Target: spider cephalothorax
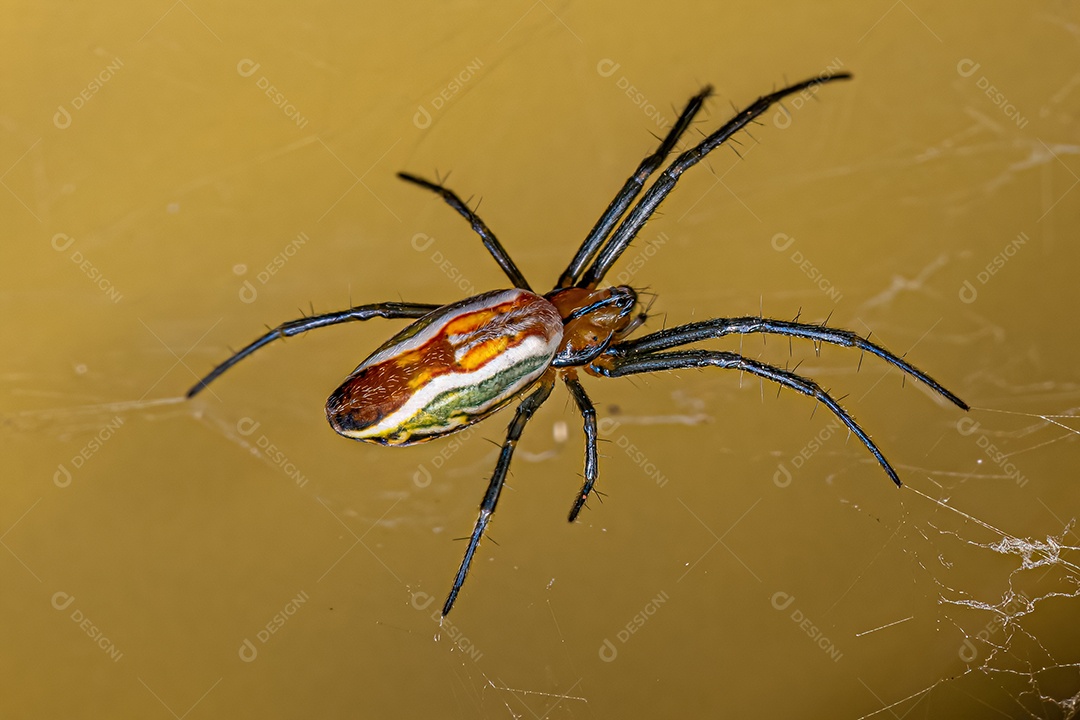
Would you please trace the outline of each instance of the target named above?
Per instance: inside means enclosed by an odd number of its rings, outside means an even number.
[[[635,312],[637,305],[637,294],[631,287],[617,286],[599,290],[593,290],[575,287],[559,289],[548,294],[547,298],[559,311],[564,323],[563,341],[552,362],[552,366],[558,368],[586,365],[606,350],[612,342],[624,336],[640,323],[640,314]]]
[[[720,128],[677,156],[639,199],[646,182],[675,148],[712,90],[708,87],[692,98],[656,151],[640,163],[591,230],[552,290],[544,296],[535,294],[504,248],[479,217],[456,194],[441,185],[404,173],[401,178],[436,192],[469,221],[514,288],[491,291],[447,305],[387,302],[289,321],[268,332],[217,366],[187,393],[190,398],[236,363],[271,341],[330,325],[379,317],[415,320],[360,364],[328,399],[325,412],[333,428],[345,437],[387,445],[409,445],[442,437],[483,419],[521,397],[480,508],[478,518],[443,609],[444,616],[453,607],[502,490],[514,449],[530,417],[548,398],[558,377],[566,384],[582,416],[585,436],[584,482],[568,515],[573,522],[592,493],[598,474],[596,411],[577,375],[578,367],[593,376],[612,377],[685,368],[716,367],[741,370],[819,400],[857,436],[897,486],[900,478],[868,435],[831,395],[809,378],[732,352],[676,348],[730,334],[768,333],[863,350],[878,356],[929,387],[965,411],[969,406],[926,374],[884,348],[851,331],[819,325],[757,317],[719,318],[686,324],[631,338],[645,320],[636,292],[628,286],[597,287],[674,186],[680,175],[785,96],[816,90],[821,84],[851,77],[844,72],[806,80],[761,97]]]

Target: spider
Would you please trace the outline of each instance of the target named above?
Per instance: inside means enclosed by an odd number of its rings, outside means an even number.
[[[675,148],[712,91],[707,85],[688,104],[654,153],[645,158],[609,204],[549,293],[537,295],[496,237],[476,213],[452,191],[440,184],[403,172],[398,177],[438,194],[469,222],[512,285],[512,289],[490,291],[447,305],[395,302],[360,305],[342,311],[308,316],[278,325],[218,365],[186,393],[191,398],[241,360],[274,340],[332,325],[378,317],[415,320],[364,360],[327,399],[326,414],[333,429],[347,438],[393,446],[406,446],[447,436],[485,418],[524,395],[511,420],[463,557],[441,612],[451,612],[500,497],[515,448],[529,420],[550,395],[558,377],[566,385],[582,416],[585,441],[583,484],[567,517],[573,523],[594,490],[598,475],[597,413],[577,374],[613,378],[687,368],[719,367],[746,372],[816,399],[836,415],[861,442],[898,487],[901,479],[869,436],[830,394],[807,377],[733,352],[676,348],[731,334],[766,333],[868,351],[924,383],[964,411],[968,405],[921,370],[851,330],[757,316],[712,319],[675,326],[630,339],[648,316],[632,287],[597,287],[686,171],[783,98],[823,84],[850,78],[848,72],[809,78],[760,97],[717,130],[677,156],[639,198],[647,182]]]

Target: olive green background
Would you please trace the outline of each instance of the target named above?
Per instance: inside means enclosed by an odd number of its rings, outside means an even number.
[[[8,4],[0,48],[0,164],[3,481],[0,485],[0,717],[698,717],[1063,717],[1080,688],[1077,562],[1077,234],[1080,209],[1080,17],[1069,3],[602,3],[216,4],[171,1],[139,4]],[[442,177],[474,203],[536,287],[548,288],[606,203],[690,96],[708,82],[717,90],[691,135],[712,129],[760,93],[833,68],[856,76],[791,101],[690,172],[611,275],[656,295],[650,328],[721,315],[763,314],[850,327],[905,355],[974,406],[966,416],[876,359],[851,350],[756,335],[713,343],[810,375],[836,394],[878,442],[907,484],[897,491],[863,447],[809,399],[724,370],[585,381],[602,419],[601,491],[575,526],[564,521],[582,473],[581,419],[562,386],[526,430],[498,511],[458,605],[442,627],[436,620],[510,416],[507,410],[468,433],[415,448],[389,449],[340,439],[324,422],[324,397],[402,322],[377,321],[328,329],[266,348],[190,403],[179,398],[197,377],[269,326],[306,313],[383,300],[446,302],[507,284],[466,223],[436,198],[393,177],[398,170]]]

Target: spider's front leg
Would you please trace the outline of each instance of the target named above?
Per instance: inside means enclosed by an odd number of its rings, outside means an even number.
[[[719,129],[708,136],[696,145],[680,154],[661,174],[616,227],[590,266],[581,274],[576,283],[580,287],[596,287],[672,190],[683,173],[756,119],[773,105],[794,94],[809,91],[823,84],[851,78],[850,73],[843,72],[811,78],[788,86],[759,98],[737,114]]]
[[[514,450],[526,425],[536,411],[547,399],[553,390],[556,371],[550,368],[540,379],[536,388],[519,405],[511,422],[492,477],[480,506],[480,512],[461,564],[453,582],[452,588],[444,604],[442,611],[443,617],[450,612],[463,585],[481,539],[495,509],[504,484]]]
[[[593,362],[592,367],[601,374],[611,377],[618,377],[641,373],[693,368],[715,367],[740,370],[774,382],[816,399],[823,404],[856,435],[898,487],[902,485],[899,476],[870,437],[835,399],[815,382],[798,374],[730,352],[699,350],[688,350],[663,353],[643,353],[635,355],[607,354]]]
[[[655,152],[643,160],[633,175],[627,180],[600,217],[557,282],[556,288],[573,286],[586,265],[594,256],[626,210],[641,191],[646,181],[659,167],[678,143],[712,91],[711,86],[706,86],[690,100],[669,132]]]
[[[826,343],[843,347],[855,347],[875,355],[926,385],[942,396],[965,411],[970,409],[966,403],[927,374],[885,348],[849,330],[839,329],[821,325],[779,320],[754,316],[733,318],[718,318],[690,323],[665,329],[615,344],[609,352],[628,355],[652,353],[730,334],[761,333],[808,339],[818,343]]]

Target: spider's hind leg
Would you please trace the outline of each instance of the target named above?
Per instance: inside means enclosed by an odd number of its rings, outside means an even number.
[[[441,307],[437,305],[414,303],[388,302],[358,306],[345,310],[306,317],[284,323],[272,329],[229,357],[196,383],[186,394],[186,398],[191,398],[238,362],[274,340],[299,334],[319,328],[351,321],[362,321],[378,317],[392,319],[400,318],[417,319]]]
[[[555,370],[548,370],[538,383],[537,388],[520,403],[510,424],[493,474],[480,506],[480,512],[462,561],[442,610],[443,617],[450,612],[463,585],[477,549],[496,506],[503,487],[515,447],[526,425],[536,411],[549,398],[554,386]]]

